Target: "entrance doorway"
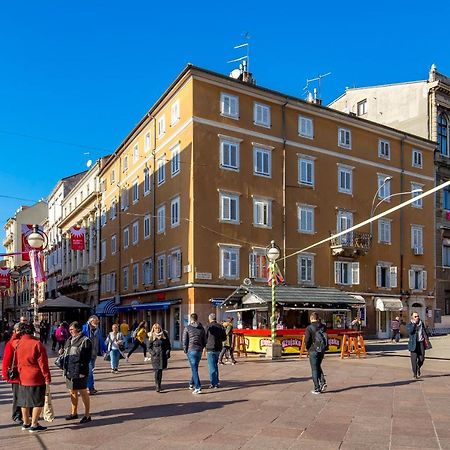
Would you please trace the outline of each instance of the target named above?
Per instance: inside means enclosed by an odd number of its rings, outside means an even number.
[[[390,312],[388,311],[381,311],[377,310],[377,337],[381,339],[384,339],[389,338],[390,330],[389,331]]]

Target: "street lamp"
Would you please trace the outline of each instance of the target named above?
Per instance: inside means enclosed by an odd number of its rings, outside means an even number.
[[[273,239],[270,246],[266,248],[266,255],[269,262],[269,269],[271,277],[271,290],[272,310],[270,322],[271,322],[271,345],[267,347],[266,357],[274,359],[281,357],[281,345],[276,342],[276,294],[275,287],[276,285],[278,268],[276,262],[280,255],[280,248],[276,245]]]
[[[13,318],[15,322],[17,319],[17,283],[19,280],[21,275],[20,268],[21,267],[15,266],[14,267],[14,268],[10,270],[9,274],[10,278],[14,285],[13,310]]]

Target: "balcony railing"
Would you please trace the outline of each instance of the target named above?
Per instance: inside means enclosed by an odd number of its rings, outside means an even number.
[[[362,232],[352,231],[331,240],[330,244],[333,254],[341,254],[358,255],[367,253],[370,249],[372,244],[372,235],[366,232]],[[333,235],[337,233],[337,231],[333,231],[329,234]]]

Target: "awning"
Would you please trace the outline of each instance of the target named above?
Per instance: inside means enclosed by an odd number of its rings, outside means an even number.
[[[76,300],[66,296],[61,296],[54,299],[48,299],[38,305],[38,312],[59,312],[66,311],[72,309],[91,309],[91,306],[80,302]]]
[[[403,309],[403,305],[400,299],[396,298],[386,298],[376,297],[375,300],[375,309],[379,311],[400,311]]]
[[[116,315],[118,311],[117,310],[114,299],[111,299],[100,302],[96,307],[95,310],[95,314],[100,317],[104,316],[111,316],[109,317]]]
[[[153,302],[138,304],[130,305],[125,305],[117,306],[116,309],[121,312],[131,311],[146,310],[167,310],[173,305],[181,303],[181,299],[175,299],[173,300],[169,300],[161,302]]]

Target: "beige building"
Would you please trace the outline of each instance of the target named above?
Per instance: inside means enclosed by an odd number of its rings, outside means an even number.
[[[138,320],[158,321],[168,330],[175,345],[180,345],[180,332],[192,311],[198,312],[203,322],[217,300],[225,298],[248,277],[256,284],[267,282],[265,248],[273,238],[287,257],[279,262],[287,284],[302,286],[332,286],[364,298],[367,306],[359,312],[370,335],[388,335],[388,323],[393,314],[408,313],[413,304],[420,304],[422,315],[433,306],[433,276],[426,277],[433,267],[433,225],[425,219],[434,213],[431,198],[421,200],[374,223],[372,235],[368,226],[307,252],[291,256],[295,252],[366,219],[377,204],[377,213],[415,195],[395,195],[403,191],[433,188],[433,143],[425,139],[254,85],[249,74],[244,74],[249,83],[188,65],[130,133],[100,171],[104,217],[101,229],[101,307],[115,306],[121,317],[131,322]],[[421,165],[414,164],[417,154],[421,157]]]
[[[438,72],[435,65],[433,65],[426,80],[350,89],[328,106],[332,108],[405,131],[437,142],[437,150],[435,154],[435,174],[436,184],[440,184],[450,179],[450,148],[449,144],[450,110],[450,78]],[[436,307],[434,319],[437,327],[450,327],[450,188],[436,193],[435,216],[435,270],[433,274],[435,278],[435,287]],[[414,164],[418,165],[422,162],[417,159]]]

